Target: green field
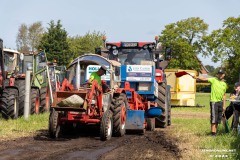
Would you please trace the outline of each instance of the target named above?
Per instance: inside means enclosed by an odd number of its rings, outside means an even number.
[[[196,104],[206,107],[196,107],[186,108],[187,107],[180,108],[172,108],[172,125],[169,130],[172,136],[176,137],[179,141],[177,142],[179,147],[182,151],[183,159],[220,159],[224,158],[233,159],[240,159],[240,136],[232,133],[226,133],[222,125],[219,126],[218,136],[214,137],[210,136],[209,110],[209,93],[197,93],[196,98]],[[29,120],[24,120],[24,118],[20,118],[16,120],[0,120],[0,140],[13,139],[20,137],[29,136],[35,135],[37,131],[42,130],[48,130],[48,121],[49,113],[45,113],[38,115],[33,115],[29,117]]]

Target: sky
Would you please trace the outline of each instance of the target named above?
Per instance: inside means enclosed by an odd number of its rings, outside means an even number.
[[[16,49],[16,38],[18,30],[21,24],[31,25],[33,22],[41,21],[44,28],[49,27],[49,23],[52,19],[56,22],[60,19],[63,27],[67,32],[69,36],[84,35],[88,32],[98,31],[106,33],[107,41],[154,41],[154,37],[161,34],[161,32],[168,24],[192,17],[199,17],[205,21],[209,26],[208,34],[209,33],[214,30],[221,28],[223,21],[230,17],[240,17],[240,0],[122,0],[118,1],[114,0],[0,0],[1,9],[0,10],[0,37],[4,42],[4,47],[14,49]],[[211,65],[215,67],[220,66],[220,62],[216,63],[211,62],[211,58],[205,58],[201,56],[198,56],[204,65]]]

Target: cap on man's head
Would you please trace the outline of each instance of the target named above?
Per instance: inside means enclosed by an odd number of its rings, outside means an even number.
[[[234,85],[234,87],[239,87],[240,86],[240,82],[236,82]]]
[[[104,71],[104,74],[106,74],[106,68],[102,67],[100,69]]]
[[[224,70],[220,69],[218,72],[218,74],[225,74]]]

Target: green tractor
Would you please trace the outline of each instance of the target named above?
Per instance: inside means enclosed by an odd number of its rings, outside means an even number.
[[[7,119],[12,118],[16,118],[23,115],[24,111],[25,97],[25,86],[26,70],[32,70],[31,78],[30,105],[31,103],[30,110],[31,115],[35,113],[40,113],[48,110],[50,99],[49,101],[48,82],[48,70],[45,52],[41,52],[37,54],[23,54],[17,51],[8,49],[4,49],[1,46],[1,63],[3,71],[1,75],[2,79],[2,90],[0,98],[0,111],[3,118]]]

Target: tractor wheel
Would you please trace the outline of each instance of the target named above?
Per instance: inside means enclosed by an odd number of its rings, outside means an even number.
[[[162,83],[158,85],[158,95],[157,102],[158,108],[159,106],[162,110],[162,114],[158,117],[155,118],[155,123],[156,127],[166,128],[168,124],[168,116],[169,112],[168,114],[169,105],[167,93],[167,87],[166,82],[162,82]]]
[[[25,96],[25,81],[24,79],[22,80],[23,79],[19,79],[15,81],[15,85],[18,89],[19,93],[19,116],[22,116],[24,114],[24,110]]]
[[[110,140],[112,136],[113,123],[112,112],[109,110],[108,110],[105,112],[104,113],[101,119],[100,126],[100,139],[103,141]]]
[[[41,88],[40,93],[41,102],[40,103],[40,113],[42,113],[46,111],[49,111],[50,107],[50,100],[48,92],[47,87],[43,87],[45,88]]]
[[[146,130],[150,131],[154,131],[155,129],[155,119],[153,118],[146,118],[147,126]]]
[[[49,134],[50,138],[58,138],[60,134],[59,135],[60,131],[60,125],[58,124],[58,120],[59,114],[56,110],[55,112],[55,109],[53,109],[50,111],[49,122]]]
[[[122,93],[115,96],[114,97],[113,102],[112,100],[111,108],[113,112],[113,135],[118,137],[121,136],[125,135],[126,129],[126,113],[128,102],[127,104],[127,99],[125,94]]]
[[[39,112],[40,107],[40,103],[39,90],[34,88],[32,88],[30,94],[31,92],[31,105],[30,114],[34,114],[34,113],[38,114]]]
[[[5,88],[3,91],[3,93],[0,99],[1,103],[0,108],[2,115],[3,118],[7,119],[11,118],[14,119],[18,118],[19,108],[18,93],[17,89],[11,88]]]
[[[171,100],[171,96],[170,87],[172,87],[168,85],[167,88],[168,86],[168,93],[167,91],[168,95],[168,126],[172,125],[171,124],[171,102],[170,104]]]

